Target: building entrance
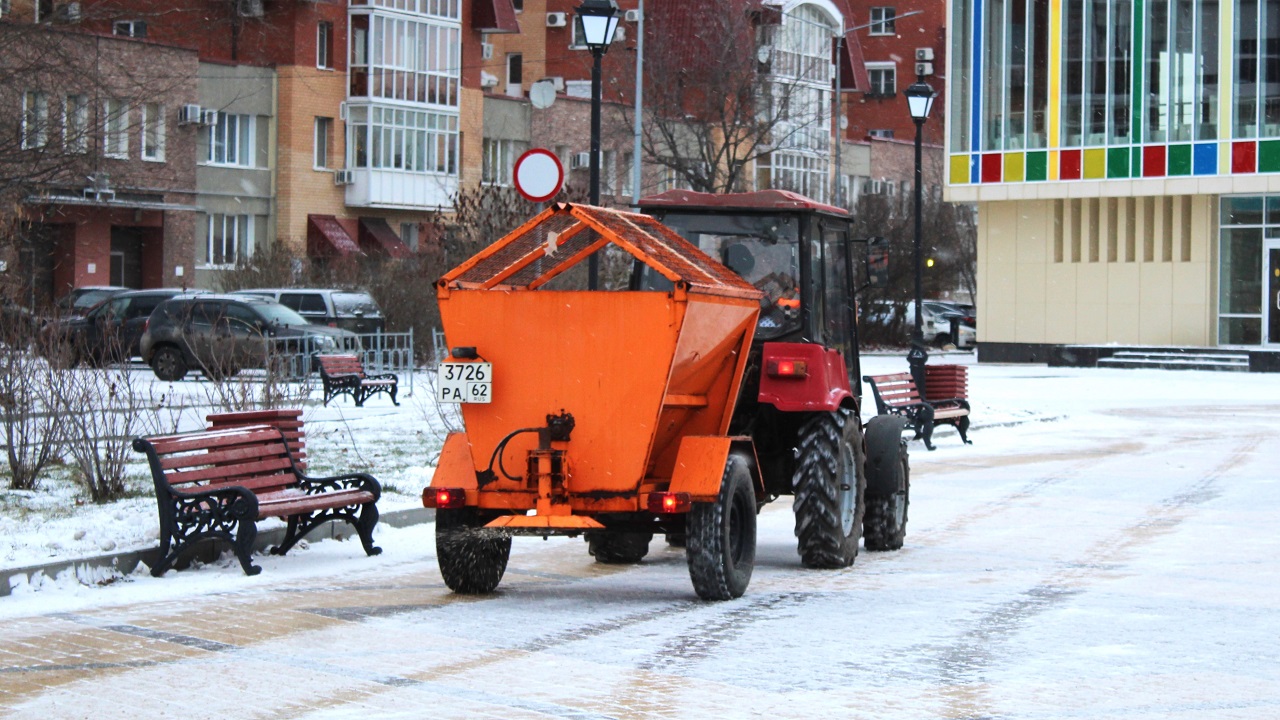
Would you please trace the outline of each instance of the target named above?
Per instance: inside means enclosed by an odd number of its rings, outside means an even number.
[[[1264,267],[1267,276],[1263,284],[1266,289],[1266,300],[1264,307],[1266,334],[1265,343],[1273,345],[1280,345],[1280,240],[1268,240],[1266,251],[1267,258]]]

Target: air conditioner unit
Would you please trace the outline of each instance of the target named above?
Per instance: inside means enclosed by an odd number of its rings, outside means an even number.
[[[201,116],[201,125],[214,126],[218,124],[218,119],[219,111],[211,109],[204,109]]]
[[[626,40],[626,29],[623,25],[618,25],[615,30],[615,33],[613,38],[613,42],[618,42]]]
[[[549,12],[546,16],[546,26],[556,28],[567,27],[567,15],[563,12]]]
[[[490,60],[493,58],[494,48],[493,43],[483,42],[481,44],[481,54],[483,60]]]
[[[192,104],[185,104],[181,106],[179,113],[179,124],[201,124],[203,111],[200,105]]]
[[[498,86],[498,76],[482,71],[480,85],[483,88],[492,88]]]
[[[253,17],[255,18],[264,16],[263,0],[237,0],[237,14],[242,17]]]
[[[915,65],[915,72],[917,76],[923,76],[932,75],[934,71],[932,62],[917,62]]]
[[[336,186],[350,185],[354,183],[354,172],[350,169],[340,169],[334,171],[334,182]]]
[[[338,114],[340,120],[347,121],[348,117],[348,103],[345,101],[339,103]]]
[[[637,9],[625,10],[624,17],[625,21],[630,22],[638,22],[641,18],[641,12]]]
[[[933,48],[929,47],[924,47],[915,49],[915,60],[918,62],[931,62],[934,58]]]
[[[570,169],[582,169],[590,167],[591,159],[590,152],[579,152],[571,155],[570,160]]]

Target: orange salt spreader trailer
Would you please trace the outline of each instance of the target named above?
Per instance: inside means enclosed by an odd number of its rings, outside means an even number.
[[[485,593],[495,590],[505,572],[513,535],[584,535],[597,562],[639,562],[656,532],[685,547],[693,589],[705,600],[742,596],[753,569],[757,512],[765,502],[793,491],[791,473],[815,486],[803,514],[797,492],[797,536],[802,522],[834,537],[820,539],[846,551],[831,567],[852,563],[861,529],[864,445],[847,377],[838,391],[825,389],[822,372],[805,377],[805,366],[826,357],[843,361],[838,352],[812,344],[752,344],[764,306],[774,301],[757,287],[651,216],[589,206],[555,204],[438,280],[437,293],[450,355],[438,368],[437,400],[460,403],[465,431],[448,434],[431,485],[423,490],[423,505],[436,509],[437,558],[445,583],[456,592]],[[759,395],[763,399],[781,381],[819,398],[818,405],[790,408],[783,422],[758,399],[754,381],[744,394],[744,376],[760,374],[767,363],[772,380]],[[597,252],[608,255],[608,267],[631,263],[631,281],[618,290],[585,290],[580,265]],[[800,444],[818,448],[809,458],[784,464],[758,456],[753,431],[784,426],[813,427],[831,437],[766,439],[766,450],[785,458],[799,457]],[[739,401],[748,403],[747,414],[774,414],[760,423],[734,418]],[[892,462],[896,464],[901,428],[892,433]],[[798,374],[778,380],[779,368]],[[815,512],[832,519],[812,523]]]

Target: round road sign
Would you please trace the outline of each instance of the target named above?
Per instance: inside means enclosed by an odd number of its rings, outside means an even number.
[[[531,202],[544,202],[549,200],[559,192],[564,182],[564,170],[557,156],[551,151],[539,147],[527,151],[516,161],[513,174],[516,187],[519,193]]]

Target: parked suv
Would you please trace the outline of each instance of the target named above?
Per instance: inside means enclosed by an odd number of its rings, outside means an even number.
[[[340,328],[361,334],[368,334],[385,331],[385,320],[378,304],[367,292],[330,289],[292,288],[258,288],[239,290],[232,293],[261,296],[275,300],[295,311],[313,324]]]
[[[248,295],[201,295],[171,299],[163,303],[153,312],[141,341],[141,355],[161,380],[178,381],[192,369],[199,369],[211,378],[230,376],[245,368],[265,368],[269,359],[286,362],[301,356],[304,368],[316,368],[315,355],[357,348],[359,337],[345,330],[310,324],[298,313],[270,299]]]
[[[74,316],[52,321],[44,327],[47,350],[73,366],[83,362],[93,366],[124,360],[140,355],[140,341],[150,314],[164,301],[180,295],[195,295],[205,291],[166,288],[120,292],[97,304],[83,316]]]
[[[90,309],[105,299],[122,292],[129,290],[129,288],[117,286],[86,286],[74,288],[66,295],[58,299],[55,305],[55,310],[58,316],[77,315],[83,315]]]

